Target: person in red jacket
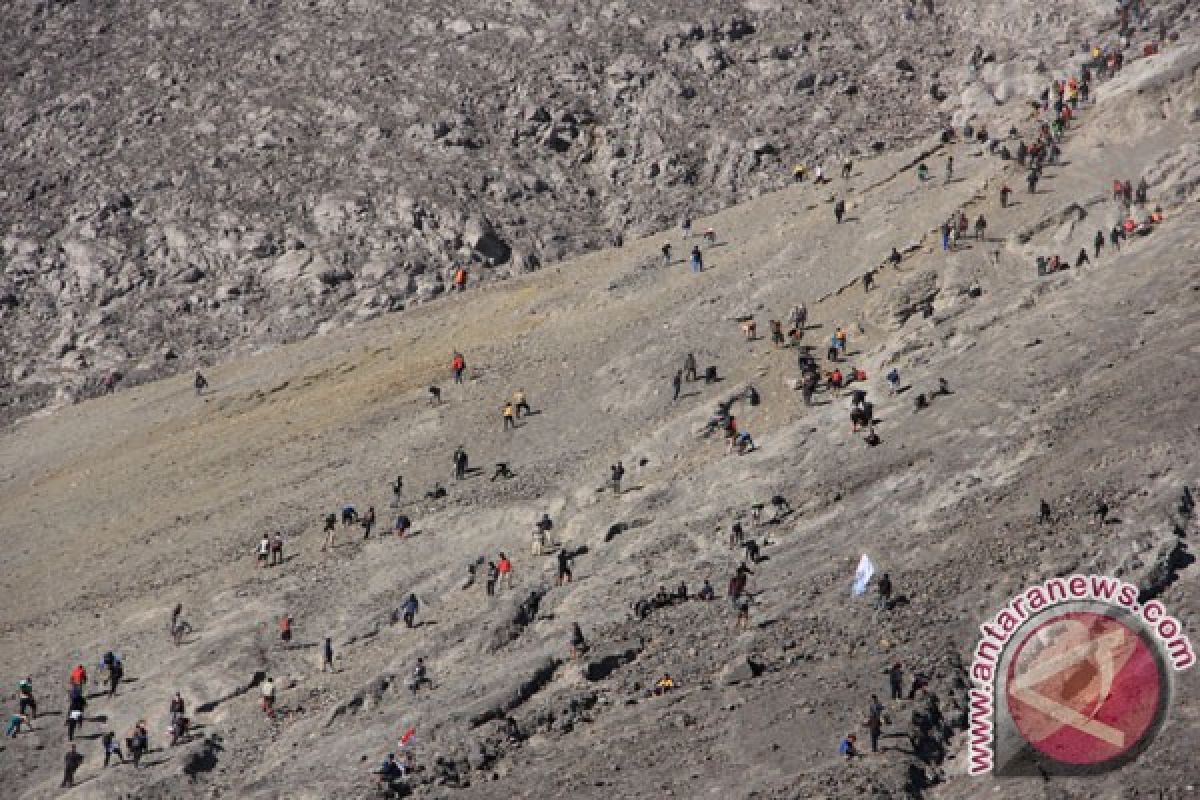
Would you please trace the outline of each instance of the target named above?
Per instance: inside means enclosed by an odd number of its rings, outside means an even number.
[[[460,385],[463,381],[463,374],[465,370],[465,359],[461,353],[455,352],[452,359],[451,367],[453,374],[455,383]]]

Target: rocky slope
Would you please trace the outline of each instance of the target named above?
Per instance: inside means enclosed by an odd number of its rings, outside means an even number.
[[[1197,321],[1200,47],[1192,34],[1160,56],[1136,60],[1099,88],[1037,191],[1001,210],[996,191],[1022,174],[978,145],[931,140],[859,163],[848,181],[767,194],[698,222],[718,232],[701,274],[660,262],[660,245],[691,246],[672,233],[589,254],[565,266],[223,364],[210,372],[212,392],[197,398],[181,376],[23,420],[0,437],[0,675],[32,675],[45,713],[34,731],[0,743],[0,772],[14,797],[56,797],[63,746],[60,687],[71,665],[117,648],[130,666],[117,698],[94,697],[84,729],[78,798],[363,798],[377,793],[369,771],[411,726],[416,773],[401,791],[422,798],[528,797],[951,798],[1183,798],[1195,789],[1200,670],[1181,673],[1168,727],[1143,757],[1120,772],[1089,780],[980,780],[964,776],[963,667],[981,623],[1025,584],[1078,570],[1120,574],[1155,594],[1189,627],[1200,614],[1192,518],[1177,511],[1180,486],[1196,484]],[[850,328],[850,360],[865,368],[883,442],[870,448],[847,428],[846,400],[821,392],[811,408],[793,390],[797,350],[742,338],[738,320],[782,318],[796,301],[812,309],[805,344],[819,358],[833,327]],[[743,555],[726,544],[731,523],[777,492],[791,498],[794,514],[750,532],[768,557],[754,566],[751,625],[736,632],[728,603],[682,602],[635,620],[629,605],[665,586],[723,584]],[[1072,255],[1122,216],[1106,193],[1114,177],[1144,177],[1167,222],[1079,269],[1037,277],[1035,255]],[[867,697],[887,689],[882,670],[893,661],[929,675],[945,724],[931,724],[923,700],[891,702],[883,753],[846,763],[836,741],[861,727]],[[320,519],[348,501],[390,517],[388,485],[405,474],[404,508],[419,534],[407,539],[342,532],[332,552],[321,552]],[[752,382],[763,403],[735,407],[759,449],[742,457],[699,435],[714,406]],[[106,728],[122,733],[137,719],[149,720],[153,750],[142,769],[101,767],[96,736]],[[848,589],[860,553],[891,573],[903,602],[879,615]],[[556,517],[555,537],[576,553],[573,583],[555,586],[553,559],[529,554],[530,525],[544,511]],[[467,565],[505,550],[517,562],[514,586],[489,599],[478,584],[462,589]],[[934,238],[939,222],[958,211],[989,217],[988,238],[942,253]],[[669,380],[688,350],[726,376],[716,386],[691,385],[672,403]],[[163,747],[169,697],[181,690],[199,727],[183,748]],[[288,536],[285,565],[260,570],[252,554],[260,533],[277,529]],[[523,386],[536,412],[513,431],[501,430],[498,405]],[[278,681],[281,716],[268,721],[256,707],[257,682],[268,672]],[[922,185],[912,174],[919,157],[937,166],[954,155],[958,179]],[[865,294],[859,278],[895,246],[907,254]],[[450,481],[449,453],[461,443],[484,472]],[[416,629],[393,623],[391,614],[410,591],[423,601]],[[403,684],[417,657],[427,659],[434,684],[413,697]],[[176,648],[164,632],[177,601],[195,630]],[[577,621],[593,645],[586,659],[569,660],[565,641]],[[622,495],[597,492],[617,458],[630,469]],[[467,382],[450,386],[445,370],[452,348],[467,354]],[[335,642],[337,672],[321,673],[316,649],[327,635]],[[996,121],[1030,130],[1020,103],[994,110]],[[890,397],[879,377],[894,365],[910,390]],[[667,670],[680,689],[653,699],[645,688]],[[911,397],[931,393],[943,377],[951,390],[918,412]],[[296,641],[280,643],[275,621],[294,616]],[[1100,499],[1113,509],[1109,524],[1096,525],[1090,513]],[[832,200],[847,197],[847,221],[831,223]],[[1052,523],[1034,524],[1039,498],[1052,503]],[[512,480],[487,480],[496,461],[512,465]],[[431,407],[425,387],[441,382],[447,402]],[[980,80],[997,92],[1007,79],[985,69]],[[438,481],[450,490],[444,499],[421,496]]]
[[[400,310],[445,293],[454,265],[470,265],[473,282],[523,271],[672,225],[685,215],[709,212],[785,184],[798,161],[836,170],[843,156],[861,157],[935,131],[962,110],[959,89],[979,77],[965,66],[978,45],[985,64],[1005,72],[969,101],[1010,101],[1035,78],[1038,62],[1052,63],[1111,25],[1095,13],[1106,3],[1069,0],[1043,12],[1039,4],[782,2],[778,0],[625,2],[426,3],[319,0],[312,2],[65,2],[21,0],[6,5],[0,43],[0,202],[0,420],[97,393],[110,371],[128,385]],[[1179,1],[1154,12],[1184,26],[1193,11]]]

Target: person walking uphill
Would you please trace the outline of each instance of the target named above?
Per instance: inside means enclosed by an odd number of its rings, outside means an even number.
[[[334,654],[331,637],[325,637],[322,652],[322,671],[336,672],[333,661]]]
[[[697,371],[697,363],[694,354],[690,352],[685,357],[683,369],[684,378],[689,382],[693,382],[698,380]]]
[[[419,609],[419,602],[414,593],[410,593],[402,607],[402,618],[407,628],[413,628],[415,619]],[[494,583],[493,579],[489,578],[489,584]],[[489,594],[493,593],[489,590]]]
[[[451,368],[455,384],[463,384],[463,375],[465,371],[465,360],[463,356],[460,352],[455,351],[452,357]]]
[[[672,380],[672,392],[673,390],[672,402],[678,401],[681,390],[683,378],[683,371],[681,370],[675,373]]]
[[[625,471],[622,462],[618,461],[616,465],[612,465],[610,468],[611,475],[610,480],[610,486],[614,494],[621,494],[621,484]]]
[[[64,773],[61,788],[69,788],[75,786],[75,774],[78,768],[83,763],[83,756],[77,752],[75,744],[71,744],[64,758]]]
[[[845,210],[845,203],[842,198],[838,198],[834,205],[833,211],[835,217],[835,221],[838,225],[842,222]]]
[[[694,274],[703,271],[703,258],[699,246],[694,246],[692,249],[690,259],[691,270]]]

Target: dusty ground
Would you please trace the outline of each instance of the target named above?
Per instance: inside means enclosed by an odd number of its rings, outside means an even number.
[[[224,364],[207,373],[213,390],[197,399],[186,377],[158,382],[25,420],[0,437],[0,532],[3,548],[0,672],[10,684],[31,673],[45,710],[58,711],[69,666],[117,648],[130,667],[119,697],[93,699],[85,731],[78,797],[365,797],[373,791],[369,772],[410,725],[417,728],[415,797],[981,797],[1183,797],[1194,789],[1200,672],[1184,673],[1167,730],[1135,765],[1093,781],[982,782],[964,776],[963,735],[945,737],[943,759],[910,752],[907,700],[894,705],[884,753],[847,764],[835,754],[838,739],[861,725],[868,694],[885,694],[884,666],[896,660],[929,673],[946,709],[963,700],[960,667],[974,645],[977,625],[1026,583],[1075,570],[1117,572],[1144,581],[1165,552],[1171,567],[1151,582],[1186,625],[1200,613],[1189,522],[1174,514],[1180,487],[1196,484],[1200,263],[1197,234],[1197,49],[1189,42],[1104,84],[1037,195],[1025,195],[1020,175],[970,145],[926,145],[858,164],[849,182],[790,188],[696,222],[718,233],[701,275],[688,272],[675,230],[398,316]],[[845,399],[824,396],[809,410],[786,382],[796,375],[796,350],[742,340],[736,317],[779,318],[801,300],[812,310],[805,342],[820,356],[834,326],[849,325],[851,361],[866,368],[884,443],[871,449],[849,433]],[[725,545],[730,522],[778,492],[797,508],[782,524],[751,531],[769,558],[754,568],[752,627],[735,634],[729,604],[690,602],[632,621],[628,605],[662,586],[711,579],[719,593],[740,556]],[[1117,218],[1106,192],[1113,178],[1143,176],[1168,217],[1160,231],[1058,276],[1035,277],[1034,254],[1074,254]],[[56,796],[63,745],[60,716],[0,746],[0,770],[16,797]],[[348,502],[390,516],[388,483],[402,472],[415,538],[340,533],[333,553],[321,552],[320,518]],[[764,403],[734,409],[760,448],[741,458],[696,435],[717,402],[752,382]],[[145,769],[101,768],[97,733],[141,719],[149,719],[154,750]],[[862,552],[891,574],[905,602],[881,615],[847,589]],[[553,558],[529,555],[529,529],[544,510],[556,518],[555,536],[579,554],[573,584],[554,587]],[[987,215],[989,239],[944,255],[931,231],[956,208]],[[467,563],[505,551],[516,560],[515,588],[488,599],[478,585],[462,591]],[[183,748],[163,749],[169,696],[178,688],[197,710],[198,738]],[[670,403],[670,377],[689,350],[726,377]],[[252,551],[264,530],[288,534],[286,565],[258,570]],[[254,675],[263,670],[277,679],[284,714],[271,723],[258,711]],[[501,431],[499,405],[520,386],[537,412],[513,432]],[[895,245],[908,253],[866,296],[856,279]],[[934,314],[893,324],[895,311],[909,309],[931,270]],[[171,607],[179,601],[196,632],[177,648],[165,636]],[[402,686],[418,655],[428,661],[434,685],[413,697]],[[415,631],[388,620],[410,590],[423,602]],[[570,624],[578,621],[594,648],[585,662],[566,661]],[[453,482],[449,454],[461,443],[482,472]],[[597,492],[617,458],[630,469],[621,496]],[[911,400],[943,377],[953,391],[917,414]],[[647,700],[644,690],[665,670],[681,683],[675,694]],[[467,356],[468,382],[453,387],[446,368],[454,348]],[[320,673],[317,644],[333,636],[338,672]],[[294,615],[297,641],[282,647],[274,627],[281,613]],[[889,398],[881,377],[893,364],[911,390]],[[919,186],[911,166],[924,154],[940,180]],[[1103,497],[1117,520],[1095,527],[1089,512]],[[845,193],[849,220],[832,225],[831,199]],[[1033,524],[1040,497],[1056,509],[1052,526]],[[509,461],[517,478],[489,482],[495,461]],[[941,185],[942,156],[953,153],[957,180]],[[1008,181],[1017,205],[1001,211],[996,192]],[[438,382],[447,402],[430,408],[424,389]],[[449,490],[443,501],[419,499],[438,480]],[[532,591],[538,600],[531,620],[516,608]],[[672,240],[677,260],[663,267],[658,248]]]

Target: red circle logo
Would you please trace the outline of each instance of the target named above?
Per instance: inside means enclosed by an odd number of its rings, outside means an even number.
[[[1154,732],[1166,686],[1159,659],[1140,633],[1118,619],[1102,613],[1076,611],[1062,613],[1030,630],[1009,662],[1005,691],[1011,718],[1022,737],[1042,755],[1068,766],[1093,766],[1123,756]]]

